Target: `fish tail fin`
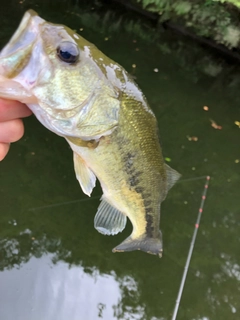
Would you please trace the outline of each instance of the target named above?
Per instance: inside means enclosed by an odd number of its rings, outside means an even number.
[[[123,242],[112,250],[114,252],[121,252],[139,250],[146,252],[150,254],[157,255],[162,258],[162,254],[163,250],[162,247],[161,232],[159,232],[159,237],[151,238],[146,235],[135,239],[130,236],[123,241]]]

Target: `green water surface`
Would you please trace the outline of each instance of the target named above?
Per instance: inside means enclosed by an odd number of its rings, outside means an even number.
[[[7,157],[0,165],[0,320],[70,320],[119,319],[170,320],[172,315],[201,200],[206,175],[210,175],[211,179],[195,246],[179,309],[177,320],[231,320],[240,319],[240,163],[240,128],[233,122],[240,121],[240,70],[238,64],[225,62],[217,53],[212,53],[195,43],[160,29],[156,32],[148,21],[137,22],[138,18],[122,10],[114,14],[99,4],[83,6],[65,1],[59,2],[12,1],[0,5],[0,47],[6,43],[16,28],[25,10],[31,7],[49,21],[66,24],[97,45],[103,52],[122,65],[133,75],[146,96],[158,119],[162,147],[169,164],[182,174],[182,180],[175,185],[162,205],[161,226],[164,243],[163,259],[142,252],[120,253],[114,254],[110,251],[131,233],[130,222],[122,233],[113,237],[103,236],[94,229],[93,222],[101,194],[99,184],[95,189],[91,198],[83,194],[75,177],[72,160],[72,153],[66,142],[43,127],[33,116],[25,120],[25,136],[18,142],[13,144]],[[212,128],[212,119],[221,129]],[[197,137],[197,141],[190,141],[190,137]],[[204,106],[210,108],[206,112]]]

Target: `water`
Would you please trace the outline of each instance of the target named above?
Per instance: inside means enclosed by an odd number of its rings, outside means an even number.
[[[240,121],[239,94],[240,73],[237,64],[228,64],[217,55],[187,40],[162,31],[154,32],[146,21],[142,28],[128,13],[122,12],[123,16],[106,14],[106,8],[86,7],[79,9],[64,1],[58,7],[44,3],[11,1],[8,6],[0,7],[1,24],[0,39],[1,46],[8,41],[26,8],[34,8],[45,18],[53,22],[63,23],[78,31],[113,59],[121,64],[134,76],[147,98],[158,119],[163,151],[171,166],[183,174],[181,181],[175,185],[162,205],[161,226],[164,242],[164,254],[162,259],[140,252],[112,254],[111,249],[127,237],[132,230],[129,223],[123,233],[114,237],[104,237],[93,228],[93,221],[101,194],[101,190],[98,185],[89,200],[80,189],[73,170],[72,153],[65,141],[43,128],[33,116],[25,121],[26,132],[22,140],[12,145],[10,153],[0,166],[0,320],[25,320],[130,319],[170,320],[174,307],[200,203],[204,180],[194,178],[210,175],[211,181],[177,319],[181,320],[239,320],[240,306],[240,260],[239,256],[240,232],[240,200],[239,195],[240,151],[239,146],[240,130],[234,122]],[[210,119],[222,126],[221,130],[212,128]],[[192,137],[197,137],[198,141],[188,141]],[[203,106],[208,106],[209,110],[205,111]]]

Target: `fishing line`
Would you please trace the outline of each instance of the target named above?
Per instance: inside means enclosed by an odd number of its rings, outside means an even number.
[[[204,186],[204,190],[202,194],[202,198],[200,206],[198,213],[197,219],[196,221],[193,235],[188,254],[181,282],[176,302],[172,318],[172,320],[175,320],[177,316],[178,311],[182,295],[183,290],[185,283],[190,262],[197,234],[199,227],[205,201],[209,183],[210,177],[211,176],[206,176],[206,181]]]
[[[48,205],[38,207],[30,208],[27,210],[32,211],[44,209],[55,207],[63,205],[66,205],[81,202],[89,201],[93,199],[97,199],[101,197],[100,195],[94,197],[83,199],[74,200],[65,202],[56,203]],[[181,179],[181,180],[176,183],[178,183],[190,181],[200,180],[207,177],[205,176],[201,176],[197,177],[184,179]]]
[[[100,199],[101,195],[93,197],[90,198],[74,200],[70,201],[57,203],[43,206],[31,208],[27,209],[30,211],[38,210],[54,207],[58,206],[71,204],[81,202],[89,201],[95,199]]]
[[[197,177],[184,179],[180,179],[180,180],[176,182],[179,183],[189,181],[191,181],[200,180],[205,178],[206,180],[206,176],[201,176]]]

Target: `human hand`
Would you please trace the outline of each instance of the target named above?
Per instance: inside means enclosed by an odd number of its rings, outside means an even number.
[[[23,121],[19,118],[27,117],[33,113],[27,108],[27,106],[17,101],[6,100],[4,99],[0,99],[0,161],[4,159],[4,158],[8,152],[10,147],[10,143],[19,140],[23,136],[24,130]]]

